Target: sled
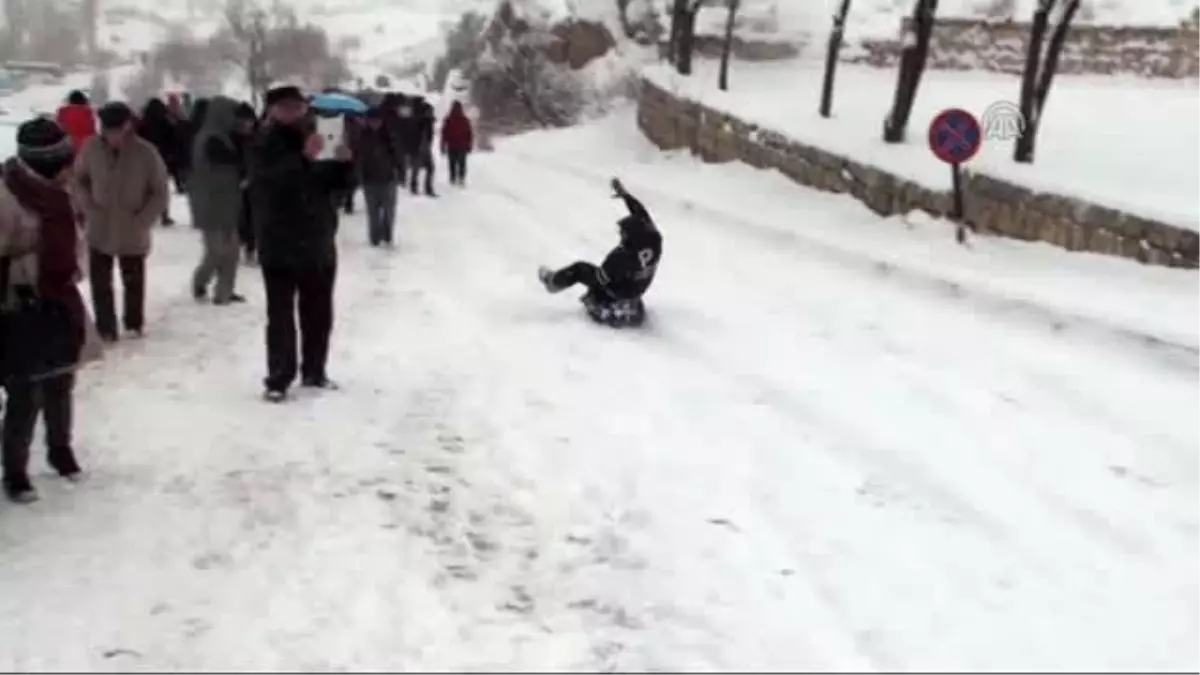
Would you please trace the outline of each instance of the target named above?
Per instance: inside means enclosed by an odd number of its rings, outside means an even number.
[[[635,328],[643,325],[646,319],[646,310],[643,302],[640,298],[620,300],[597,300],[589,294],[581,297],[581,302],[589,316],[594,322],[614,328]]]

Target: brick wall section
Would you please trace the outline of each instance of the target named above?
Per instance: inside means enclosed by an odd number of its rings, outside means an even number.
[[[1058,72],[1070,74],[1126,74],[1165,78],[1195,78],[1200,76],[1200,33],[1193,25],[1182,25],[1176,28],[1098,26],[1078,23],[1072,26],[1065,43]],[[932,36],[929,66],[936,69],[965,70],[986,70],[1017,74],[1022,72],[1029,31],[1029,23],[1007,21],[999,22],[974,19],[937,19]],[[843,60],[881,67],[896,67],[899,56],[898,31],[910,22],[906,18],[898,29],[897,39],[864,42],[859,49],[849,51]]]
[[[888,216],[919,209],[939,216],[948,213],[953,203],[950,193],[930,189],[899,176],[796,141],[696,103],[680,99],[647,81],[642,81],[638,105],[638,125],[646,137],[662,149],[689,149],[707,162],[740,161],[756,167],[777,169],[796,182],[824,191],[850,194],[877,214]],[[964,202],[966,219],[981,231],[1020,239],[1045,241],[1069,250],[1080,250],[1130,258],[1151,264],[1196,268],[1200,251],[1200,234],[1074,198],[1039,192],[985,175],[968,173],[964,177]]]

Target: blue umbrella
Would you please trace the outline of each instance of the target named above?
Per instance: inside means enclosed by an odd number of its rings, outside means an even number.
[[[355,97],[339,93],[325,93],[313,95],[309,105],[318,110],[335,113],[356,113],[363,114],[367,112],[369,108],[365,103]]]

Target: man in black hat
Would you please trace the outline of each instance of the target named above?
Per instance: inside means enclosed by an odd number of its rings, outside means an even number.
[[[344,145],[336,148],[333,160],[319,160],[324,142],[308,118],[308,103],[298,87],[284,85],[266,92],[267,117],[265,126],[250,154],[250,198],[267,301],[267,376],[264,381],[267,401],[283,402],[299,371],[303,386],[332,388],[325,370],[333,319],[333,293],[337,264],[335,237],[338,223],[336,195],[350,186],[352,172],[351,153]],[[296,326],[299,315],[300,351],[298,360]]]

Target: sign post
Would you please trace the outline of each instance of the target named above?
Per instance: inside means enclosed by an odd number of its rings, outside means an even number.
[[[968,111],[956,108],[942,110],[931,122],[928,133],[930,149],[937,158],[950,165],[952,175],[953,203],[951,216],[958,224],[956,236],[959,243],[965,243],[965,231],[963,225],[964,212],[961,165],[975,156],[981,147],[982,140],[982,131],[978,120]]]

